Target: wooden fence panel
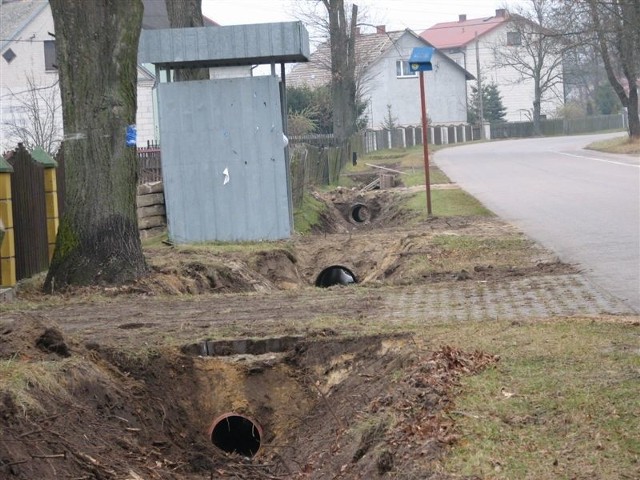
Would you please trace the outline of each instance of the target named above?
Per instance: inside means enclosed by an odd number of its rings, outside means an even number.
[[[44,168],[33,160],[26,149],[19,147],[13,156],[8,160],[14,170],[12,177],[12,210],[14,221],[14,232],[16,260],[16,279],[19,280],[30,277],[47,269],[49,264],[44,179]]]
[[[151,147],[139,148],[137,150],[138,172],[138,185],[160,181],[162,181],[161,154],[160,148],[156,146],[149,146]]]

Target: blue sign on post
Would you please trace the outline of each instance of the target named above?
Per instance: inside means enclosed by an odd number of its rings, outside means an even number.
[[[424,75],[423,71],[430,71],[433,69],[431,61],[435,49],[432,47],[415,47],[412,52],[408,62],[410,67],[410,71],[415,72],[420,72],[420,88],[422,121],[422,125],[424,160],[425,181],[427,212],[429,218],[432,214],[430,186],[429,160],[428,149],[427,118],[426,99]]]
[[[408,62],[409,63],[410,71],[414,72],[425,71],[430,71],[433,69],[431,61],[435,49],[432,47],[417,47],[412,50],[412,52]]]

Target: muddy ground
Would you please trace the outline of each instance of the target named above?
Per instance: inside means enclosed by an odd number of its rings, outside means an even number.
[[[449,478],[438,462],[458,437],[446,412],[454,406],[459,378],[496,365],[499,359],[490,352],[462,351],[453,346],[426,345],[411,334],[432,322],[557,315],[629,313],[625,306],[585,280],[573,266],[565,264],[495,217],[459,217],[422,219],[398,207],[409,192],[398,189],[361,194],[356,190],[342,189],[315,195],[329,207],[313,233],[281,242],[235,246],[183,247],[160,243],[145,249],[153,273],[135,284],[116,288],[86,288],[43,297],[37,280],[20,285],[15,303],[0,305],[0,478],[141,479]],[[336,266],[352,280],[332,285],[326,268]],[[220,439],[213,438],[221,425],[234,434]]]

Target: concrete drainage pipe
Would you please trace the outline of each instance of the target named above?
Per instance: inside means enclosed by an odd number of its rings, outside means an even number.
[[[358,283],[356,275],[348,268],[340,265],[334,265],[326,268],[320,273],[316,279],[315,284],[316,287],[326,288],[335,285],[348,285]]]
[[[261,446],[262,430],[259,424],[250,418],[234,413],[225,413],[214,420],[209,430],[209,436],[213,444],[222,451],[229,453],[235,453],[250,458],[256,455]]]
[[[359,203],[352,206],[350,210],[350,218],[352,222],[359,223],[365,223],[369,221],[371,215],[368,207],[363,204]]]

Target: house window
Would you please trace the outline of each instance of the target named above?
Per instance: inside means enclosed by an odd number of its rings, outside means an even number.
[[[5,60],[7,63],[11,63],[16,56],[15,52],[10,48],[9,49],[5,51],[2,55]]]
[[[55,41],[44,41],[44,47],[45,71],[53,71],[57,70],[56,53]]]
[[[517,32],[507,32],[507,45],[510,46],[518,46],[522,44],[521,40],[521,36],[520,32],[515,31]]]
[[[417,75],[417,72],[413,72],[410,70],[409,63],[406,61],[397,60],[396,65],[396,71],[397,77],[413,77]]]

